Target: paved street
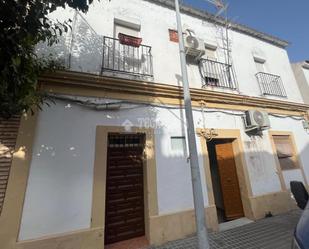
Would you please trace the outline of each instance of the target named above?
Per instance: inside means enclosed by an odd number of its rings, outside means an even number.
[[[210,233],[210,239],[211,249],[283,249],[291,249],[292,237],[295,225],[296,225],[302,211],[297,210],[286,214],[264,219],[247,225],[222,232],[214,233]],[[196,237],[192,237],[168,243],[158,247],[153,247],[150,249],[196,249]]]

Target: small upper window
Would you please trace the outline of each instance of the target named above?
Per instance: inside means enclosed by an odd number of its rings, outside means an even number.
[[[257,72],[264,72],[265,71],[264,62],[255,61],[255,65],[256,65]]]
[[[118,38],[119,33],[121,33],[130,36],[136,37],[140,37],[140,33],[141,27],[138,21],[127,20],[116,18],[114,20],[114,37],[117,38]]]
[[[213,60],[217,60],[216,51],[217,53],[217,45],[215,43],[209,42],[205,42],[205,55],[207,59]]]
[[[296,156],[293,149],[293,146],[290,135],[273,135],[273,138],[276,149],[277,156],[280,164],[281,169],[284,170],[293,169],[298,168]]]
[[[205,50],[205,52],[207,59],[214,60],[216,60],[216,49],[211,49],[206,47]]]
[[[309,70],[309,60],[307,60],[303,63],[302,67],[307,70]]]
[[[121,25],[115,23],[115,38],[118,38],[119,33],[120,33],[131,36],[135,37],[139,37],[140,33],[138,30],[128,27]]]
[[[265,64],[266,60],[263,58],[259,56],[254,56],[254,60],[258,74],[260,72],[265,72]]]
[[[186,151],[186,141],[184,136],[173,136],[175,137],[171,137],[171,147],[172,151],[177,152],[185,153]]]

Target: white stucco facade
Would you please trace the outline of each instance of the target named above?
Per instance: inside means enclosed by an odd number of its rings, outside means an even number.
[[[178,44],[169,40],[169,29],[176,29],[176,20],[174,10],[150,1],[133,0],[128,2],[124,0],[114,1],[104,1],[92,3],[88,12],[77,16],[75,25],[73,43],[71,47],[71,34],[67,34],[66,42],[58,44],[57,50],[65,56],[66,61],[71,48],[72,53],[70,66],[72,70],[101,74],[103,37],[114,37],[115,18],[140,25],[140,36],[143,40],[143,44],[151,46],[151,53],[153,57],[153,77],[150,81],[181,86],[179,51]],[[231,54],[230,59],[236,74],[238,88],[234,92],[250,96],[267,97],[262,94],[261,89],[255,75],[258,72],[253,57],[263,58],[264,62],[265,73],[269,73],[280,76],[284,87],[287,93],[287,97],[266,96],[269,98],[276,98],[284,101],[288,100],[302,103],[303,101],[300,93],[285,49],[242,33],[229,29],[229,38]],[[222,27],[191,15],[182,14],[183,27],[193,29],[197,37],[203,39],[206,44],[210,44],[217,47],[215,54],[218,62],[226,63],[226,55],[223,46],[225,31]],[[197,63],[188,63],[189,82],[192,88],[202,88],[202,80]],[[60,10],[51,16],[61,20],[67,18],[74,19],[74,12],[69,10]],[[231,92],[231,90],[227,89],[208,87],[208,89]]]
[[[306,104],[309,104],[309,63],[308,61],[304,61],[306,62],[294,63],[292,64],[292,68],[297,81],[298,86],[300,90],[303,100]]]
[[[170,140],[170,136],[184,136],[183,110],[154,107],[135,107],[131,110],[107,111],[95,111],[69,102],[57,101],[55,105],[46,108],[40,113],[33,151],[33,156],[24,206],[19,240],[35,239],[40,237],[89,228],[90,224],[92,195],[93,173],[96,125],[121,126],[128,119],[135,126],[140,126],[143,119],[151,119],[154,123],[155,129],[157,180],[157,187],[159,215],[174,213],[193,208],[190,167],[187,158],[172,151]],[[231,112],[223,113],[219,110],[212,110],[213,112],[204,114],[208,128],[223,129],[239,129],[244,143],[245,158],[254,197],[280,191],[280,181],[276,169],[275,160],[267,130],[262,137],[251,138],[245,134],[242,117],[233,115],[241,112]],[[301,162],[306,170],[306,176],[309,177],[309,157],[308,134],[303,130],[301,121],[290,118],[271,117],[272,130],[281,131],[292,131],[294,135],[298,146]],[[199,138],[197,136],[199,158],[204,196],[205,208],[209,205]],[[304,181],[299,169],[283,172],[287,187],[290,180],[299,180]],[[196,128],[203,128],[203,112],[195,109],[194,114]]]
[[[184,110],[177,105],[171,106],[148,103],[141,105],[134,103],[123,104],[119,110],[95,110],[68,100],[57,100],[55,105],[45,107],[38,115],[28,181],[18,239],[22,241],[34,239],[87,229],[91,228],[91,221],[96,130],[96,126],[123,126],[128,119],[135,127],[143,127],[148,122],[154,130],[158,209],[158,216],[171,214],[193,209],[193,202],[190,167],[186,152],[180,153],[173,151],[171,147],[171,136],[186,136],[185,118]],[[140,35],[143,40],[143,44],[151,46],[151,52],[153,59],[153,77],[147,79],[111,73],[105,75],[116,77],[149,81],[153,84],[160,83],[177,86],[182,86],[178,44],[169,40],[169,29],[176,29],[176,22],[174,10],[150,1],[131,0],[127,1],[123,0],[113,1],[102,0],[91,5],[87,14],[75,15],[73,11],[59,10],[51,16],[63,20],[68,18],[75,19],[72,33],[61,39],[60,43],[52,48],[58,58],[63,59],[72,71],[101,74],[103,41],[103,36],[114,37],[114,19],[120,19],[140,25]],[[304,182],[309,178],[309,136],[302,123],[303,117],[284,114],[277,115],[269,114],[271,127],[260,136],[250,136],[246,133],[243,117],[245,111],[226,109],[208,109],[202,110],[198,108],[194,109],[195,128],[209,128],[227,130],[239,130],[241,135],[240,142],[243,148],[243,155],[252,193],[252,198],[282,191],[277,164],[269,131],[278,131],[291,132],[295,140],[300,162],[304,170],[304,175],[300,168],[283,171],[284,184],[288,190],[290,180],[298,180]],[[267,98],[300,103],[304,103],[285,49],[265,41],[234,30],[229,30],[231,57],[237,80],[238,86],[235,90],[209,87],[207,89],[254,97]],[[225,63],[222,36],[223,28],[195,16],[183,14],[183,25],[194,29],[196,35],[207,43],[215,44],[217,60]],[[264,58],[265,62],[265,72],[280,76],[288,97],[264,96],[255,75],[257,72],[254,57]],[[205,207],[209,207],[209,196],[202,152],[200,137],[196,135]],[[187,65],[191,88],[202,89],[202,80],[197,63],[192,62]],[[100,98],[94,99],[83,95],[78,98],[105,103],[116,102],[124,100]],[[39,46],[38,53],[46,53],[45,46]]]

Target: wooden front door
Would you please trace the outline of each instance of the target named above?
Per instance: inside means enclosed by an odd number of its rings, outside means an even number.
[[[145,235],[144,214],[143,165],[144,135],[142,134],[111,134],[109,138],[107,161],[106,194],[105,232],[105,244],[109,244]]]
[[[244,214],[239,185],[234,155],[232,143],[230,142],[226,142],[228,143],[216,144],[217,163],[219,171],[221,188],[226,219],[231,220],[239,218],[244,216]]]

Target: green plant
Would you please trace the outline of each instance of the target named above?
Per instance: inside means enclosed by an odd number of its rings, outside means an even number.
[[[45,42],[50,46],[57,42],[59,37],[70,29],[70,20],[63,22],[55,22],[50,19],[48,15],[53,12],[59,7],[65,8],[69,7],[86,13],[93,0],[2,0],[0,3],[0,96],[0,117],[9,118],[14,115],[17,115],[29,110],[35,106],[40,107],[48,101],[48,97],[43,93],[37,91],[38,78],[41,73],[52,70],[59,69],[60,65],[49,57],[43,58],[38,58],[35,53],[35,45],[40,42]]]

